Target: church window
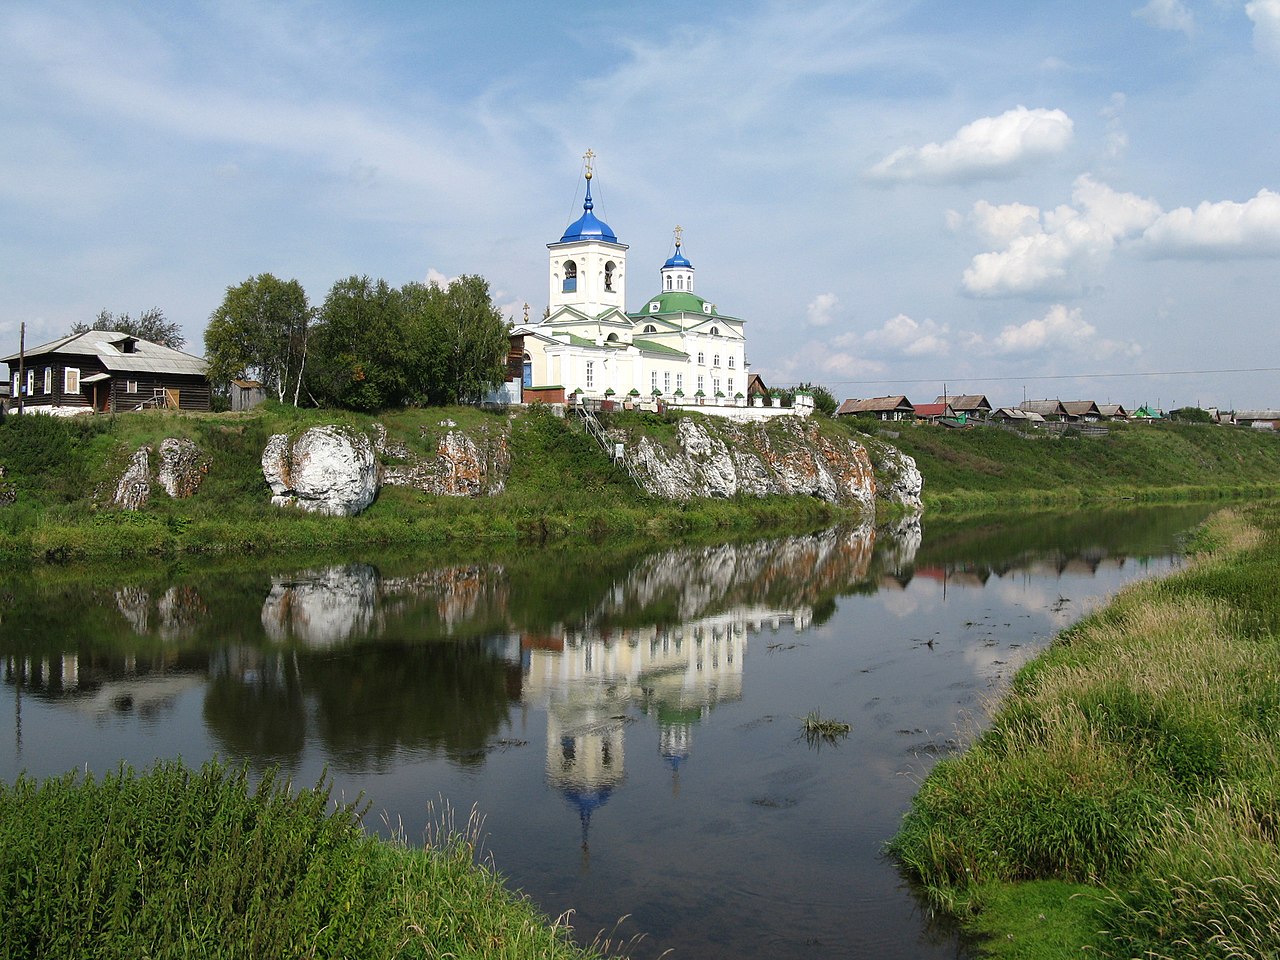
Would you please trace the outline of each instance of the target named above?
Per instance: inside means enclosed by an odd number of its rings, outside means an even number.
[[[564,269],[565,270],[563,283],[562,292],[567,293],[576,292],[577,286],[577,267],[574,261],[570,260],[565,262]]]
[[[658,313],[660,309],[660,301],[651,301],[649,307],[651,313]]]
[[[734,392],[734,378],[730,377],[727,380],[727,392],[731,397]]]
[[[651,371],[651,390],[658,390],[658,375],[656,370]]]
[[[671,374],[668,370],[663,373],[663,393],[670,393],[671,379]]]
[[[677,276],[677,290],[684,290],[684,280],[683,276]]]
[[[710,336],[719,336],[719,332],[718,327],[712,327],[710,330]]]
[[[697,378],[697,391],[704,391],[704,376],[700,375]]]
[[[720,378],[716,377],[713,380],[713,393],[717,395],[721,394],[721,382]]]
[[[606,338],[607,342],[617,342],[619,338],[617,333],[610,333]]]
[[[604,286],[606,292],[614,292],[613,280],[616,264],[612,261],[605,263]]]
[[[677,390],[683,390],[683,373],[676,373],[676,386]]]
[[[650,324],[646,324],[643,329],[642,333],[656,333],[657,329],[655,325]]]
[[[586,388],[593,388],[594,384],[594,361],[586,361],[585,368],[585,384]]]
[[[711,314],[713,309],[713,305],[709,303],[703,303],[702,308],[704,313]]]
[[[673,282],[672,277],[668,275],[666,278],[666,289],[671,291]]]
[[[728,358],[728,366],[731,370],[735,368],[735,357],[731,355]]]
[[[721,357],[718,353],[713,356],[713,366],[718,367],[721,365]]]
[[[705,365],[705,355],[703,351],[699,351],[697,355],[697,363],[701,365]]]

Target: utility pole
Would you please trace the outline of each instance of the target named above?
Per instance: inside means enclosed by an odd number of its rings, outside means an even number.
[[[18,373],[18,411],[21,415],[24,411],[24,399],[23,399],[26,382],[25,373],[25,322],[20,323],[20,343]]]

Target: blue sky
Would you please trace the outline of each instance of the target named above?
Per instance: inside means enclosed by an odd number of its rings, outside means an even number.
[[[316,304],[338,278],[364,273],[394,283],[481,273],[512,317],[526,300],[537,317],[546,303],[546,246],[580,213],[582,152],[596,152],[595,209],[629,246],[628,307],[652,294],[679,222],[701,294],[747,322],[749,361],[771,383],[819,381],[841,398],[903,393],[920,403],[947,389],[986,393],[997,405],[1040,397],[1239,408],[1280,405],[1280,250],[1280,0],[1147,0],[1061,3],[848,0],[838,3],[457,4],[320,2],[65,3],[8,1],[0,13],[0,346],[16,350],[19,322],[41,343],[98,314],[161,307],[200,353],[205,322],[228,287],[262,271],[300,280]]]

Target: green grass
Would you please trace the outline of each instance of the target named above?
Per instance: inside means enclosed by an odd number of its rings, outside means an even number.
[[[925,478],[924,499],[930,511],[998,511],[1011,503],[1056,505],[1111,499],[1157,499],[1164,502],[1212,497],[1246,498],[1280,491],[1280,435],[1213,425],[1151,424],[1115,424],[1107,437],[1024,435],[993,427],[953,430],[923,424],[900,426],[891,442],[915,459]],[[841,420],[846,429],[856,430],[856,425]]]
[[[602,950],[575,947],[566,926],[550,922],[526,899],[504,889],[500,875],[477,861],[476,829],[437,831],[423,850],[373,838],[362,829],[360,806],[333,802],[325,784],[297,791],[268,773],[254,786],[245,772],[209,763],[196,772],[168,761],[139,776],[126,768],[99,779],[77,773],[39,782],[24,778],[0,789],[0,956],[49,958],[258,958],[262,957],[459,958],[577,958],[602,956]]]
[[[518,416],[457,407],[392,412],[375,418],[387,429],[388,439],[420,455],[433,453],[450,420],[471,433],[507,434],[512,467],[503,493],[476,499],[431,496],[405,487],[384,487],[372,507],[356,518],[330,518],[272,507],[259,460],[269,435],[334,422],[370,432],[376,419],[367,415],[270,405],[247,414],[189,414],[155,411],[104,418],[62,420],[46,417],[12,417],[0,422],[0,462],[16,492],[16,502],[0,509],[0,557],[55,562],[227,553],[250,554],[493,542],[593,541],[604,537],[674,539],[715,531],[730,532],[762,529],[810,530],[853,518],[852,510],[801,497],[749,498],[674,503],[643,495],[579,427],[536,407]],[[211,466],[196,496],[173,501],[157,490],[143,509],[132,514],[107,506],[116,480],[134,450],[169,437],[191,438],[209,458]]]
[[[890,849],[940,908],[977,920],[997,956],[1067,957],[1085,948],[1107,957],[1229,957],[1280,956],[1280,636],[1280,509],[1272,502],[1238,514],[1220,514],[1195,545],[1200,552],[1192,567],[1161,582],[1139,584],[1056,639],[1050,649],[1019,672],[988,728],[961,757],[940,762],[925,780]],[[1027,897],[1049,898],[1045,921],[1026,924]]]

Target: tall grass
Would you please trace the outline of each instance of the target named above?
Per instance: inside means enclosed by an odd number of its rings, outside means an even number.
[[[940,906],[961,914],[980,910],[1000,885],[1048,879],[1091,885],[1100,936],[1087,946],[1109,956],[1280,956],[1277,826],[1280,822],[1280,591],[1280,521],[1274,508],[1257,508],[1247,514],[1220,514],[1198,546],[1210,549],[1187,572],[1128,589],[1109,607],[1072,628],[1018,674],[991,724],[962,757],[939,763],[926,779],[890,848]]]
[[[402,840],[386,844],[363,832],[359,804],[333,802],[326,784],[296,791],[269,772],[254,786],[243,771],[211,763],[194,772],[167,761],[140,776],[125,768],[99,779],[77,773],[40,782],[24,778],[0,788],[0,947],[3,956],[55,958],[323,957],[400,958],[489,957],[511,958],[600,956],[574,946],[565,925],[549,923],[526,899],[508,893],[492,868],[475,864],[475,835],[451,832],[436,835],[425,850],[411,850]]]

